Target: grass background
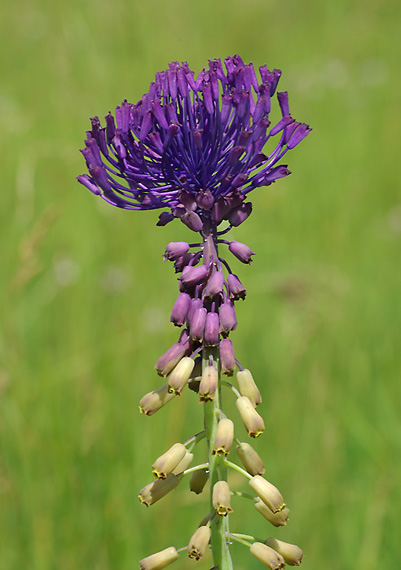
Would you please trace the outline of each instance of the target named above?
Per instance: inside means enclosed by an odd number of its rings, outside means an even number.
[[[233,530],[278,537],[301,545],[306,553],[303,569],[372,570],[378,567],[397,568],[401,557],[399,534],[401,439],[400,361],[399,357],[401,197],[398,163],[400,142],[400,6],[395,0],[280,1],[252,0],[184,1],[71,0],[67,2],[5,0],[0,20],[1,274],[2,321],[0,379],[0,570],[129,570],[137,567],[137,559],[171,544],[183,546],[206,511],[206,496],[191,497],[184,486],[148,511],[137,500],[138,490],[150,480],[150,464],[165,448],[199,430],[202,410],[190,392],[150,419],[139,415],[136,407],[141,395],[160,384],[152,364],[178,336],[168,320],[177,289],[172,267],[160,261],[166,242],[188,238],[189,232],[179,223],[156,229],[157,213],[127,213],[100,203],[73,179],[85,170],[79,150],[91,115],[104,115],[125,97],[134,102],[146,91],[155,71],[164,69],[171,60],[186,60],[198,72],[208,59],[240,53],[244,60],[283,69],[280,88],[289,90],[293,116],[314,126],[313,134],[287,158],[294,175],[254,194],[254,215],[231,236],[250,245],[257,253],[253,267],[236,267],[248,289],[248,299],[238,308],[240,325],[233,337],[239,359],[252,370],[261,388],[267,430],[256,446],[265,459],[268,477],[281,488],[293,515],[287,528],[276,530],[239,499],[234,501]],[[241,545],[233,545],[236,570],[262,567]],[[210,557],[196,564],[182,557],[175,568],[211,568]]]

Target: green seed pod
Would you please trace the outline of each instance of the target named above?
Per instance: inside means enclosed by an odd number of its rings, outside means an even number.
[[[263,419],[254,408],[250,400],[246,396],[242,396],[236,400],[236,405],[239,412],[244,425],[247,430],[250,437],[257,437],[264,431],[265,427]]]
[[[237,372],[236,376],[239,389],[242,396],[246,396],[251,402],[254,407],[261,403],[262,399],[259,391],[253,378],[251,372],[247,369]]]
[[[274,514],[284,509],[285,505],[283,498],[281,494],[277,488],[265,479],[259,475],[255,475],[249,480],[249,484],[251,488],[270,509]]]
[[[178,554],[177,550],[173,547],[169,547],[162,551],[158,552],[143,559],[139,561],[140,566],[140,570],[161,570],[173,562],[178,559]]]
[[[195,471],[191,474],[190,483],[190,490],[196,494],[200,494],[203,490],[208,480],[209,475],[207,469],[202,469]]]
[[[286,507],[277,513],[273,513],[269,507],[267,507],[265,503],[259,498],[255,503],[255,507],[258,512],[275,527],[286,526],[289,516],[290,510]]]
[[[185,446],[180,443],[175,443],[172,447],[158,458],[156,460],[152,466],[152,470],[155,477],[162,479],[165,479],[175,468],[182,460],[185,456],[187,451]]]
[[[253,555],[260,561],[272,570],[279,570],[285,567],[285,562],[282,556],[276,552],[276,551],[264,544],[259,542],[255,542],[251,545],[250,550],[251,554]]]
[[[205,553],[209,543],[211,535],[211,531],[209,527],[205,526],[200,526],[195,532],[191,538],[188,545],[188,554],[189,558],[193,558],[199,560]]]
[[[215,439],[214,444],[212,451],[213,455],[217,454],[218,455],[227,456],[229,453],[232,445],[234,434],[234,423],[229,419],[225,418],[220,420],[217,427]]]
[[[214,484],[212,498],[213,507],[215,508],[217,515],[221,516],[225,516],[233,511],[230,504],[230,491],[227,481],[219,481]]]
[[[155,390],[146,394],[140,401],[140,405],[139,408],[141,413],[148,416],[152,415],[160,409],[173,398],[174,398],[175,394],[169,393],[167,384]]]
[[[291,544],[272,538],[267,538],[265,542],[268,547],[272,548],[282,556],[287,564],[293,566],[301,564],[303,556],[303,552],[298,546]]]

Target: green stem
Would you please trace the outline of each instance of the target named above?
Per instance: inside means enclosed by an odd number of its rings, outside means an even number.
[[[227,480],[227,468],[224,462],[224,458],[218,455],[212,455],[218,422],[219,411],[222,407],[221,398],[221,385],[219,352],[218,348],[204,348],[202,352],[202,369],[208,366],[211,358],[219,373],[219,384],[213,401],[204,402],[204,425],[207,439],[208,449],[209,472],[210,494],[210,513],[215,512],[212,497],[214,484],[220,480]],[[213,518],[211,525],[211,543],[214,566],[220,570],[233,570],[232,562],[228,543],[226,537],[229,530],[228,516],[223,517],[217,516]],[[206,232],[204,244],[204,263],[208,265],[210,261],[217,261],[218,257],[216,246],[212,233]]]

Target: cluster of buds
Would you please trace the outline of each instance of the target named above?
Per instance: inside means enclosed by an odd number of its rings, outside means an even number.
[[[252,500],[255,509],[274,527],[287,525],[289,511],[279,490],[264,477],[265,469],[262,459],[253,447],[235,436],[234,421],[226,416],[221,409],[221,389],[228,388],[234,395],[238,414],[249,437],[258,438],[266,428],[257,408],[262,401],[261,395],[250,371],[244,368],[235,357],[230,334],[237,326],[234,303],[245,297],[246,291],[236,276],[231,273],[228,263],[218,255],[218,244],[224,244],[237,259],[249,265],[253,253],[249,247],[236,241],[226,242],[209,233],[202,244],[189,244],[185,242],[175,242],[167,244],[164,259],[173,262],[178,278],[180,291],[171,313],[171,323],[183,329],[177,341],[156,362],[155,369],[165,380],[165,384],[144,396],[140,402],[140,411],[150,417],[177,395],[181,395],[186,386],[199,396],[199,400],[205,407],[205,422],[204,429],[183,443],[176,443],[152,463],[152,469],[155,480],[140,490],[139,501],[149,507],[174,489],[188,475],[190,491],[200,495],[209,481],[210,491],[210,511],[190,538],[188,545],[178,549],[170,547],[140,561],[141,570],[158,570],[177,560],[180,551],[186,550],[189,557],[198,561],[207,552],[213,531],[217,533],[226,546],[234,540],[250,546],[250,552],[271,569],[282,568],[286,565],[299,565],[302,559],[302,552],[298,547],[270,538],[265,540],[228,531],[228,519],[233,510],[231,503],[232,496],[242,496]],[[232,491],[227,481],[227,472],[230,468],[239,472],[248,480],[250,493]],[[193,466],[195,446],[205,437],[208,441],[208,455],[203,462]],[[227,459],[234,449],[239,463]],[[235,375],[236,383],[222,379],[222,375],[230,377]]]

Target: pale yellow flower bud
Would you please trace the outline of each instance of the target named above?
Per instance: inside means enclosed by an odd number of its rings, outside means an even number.
[[[281,541],[274,538],[268,537],[265,542],[268,546],[272,548],[282,556],[287,564],[293,566],[301,564],[303,556],[303,552],[298,546]]]
[[[263,475],[265,472],[265,468],[262,460],[258,454],[248,443],[243,442],[236,446],[236,451],[240,459],[248,473],[252,475]]]
[[[285,505],[283,498],[281,494],[277,488],[265,479],[259,475],[255,475],[249,480],[249,484],[252,489],[260,498],[271,510],[274,514],[284,509]]]
[[[167,383],[169,392],[179,395],[187,383],[191,375],[192,371],[194,367],[194,360],[189,357],[183,357],[179,362],[173,370],[168,378],[168,382]]]
[[[215,366],[206,366],[203,372],[199,388],[200,402],[213,401],[216,391],[218,384],[218,372]]]
[[[215,439],[212,454],[227,456],[229,453],[232,445],[234,434],[234,423],[229,419],[225,418],[220,420],[217,427]]]
[[[158,458],[156,460],[152,466],[152,470],[155,477],[162,479],[165,479],[169,474],[173,472],[174,468],[178,465],[185,456],[187,451],[185,446],[180,443],[175,443],[172,447]]]
[[[177,550],[173,547],[169,547],[164,550],[159,552],[158,552],[143,559],[139,562],[140,566],[140,570],[161,570],[170,564],[178,559],[178,554]]]
[[[236,405],[239,412],[244,425],[247,430],[250,437],[257,437],[264,431],[265,427],[263,419],[254,408],[250,400],[246,396],[242,396],[236,400]]]
[[[166,479],[158,479],[149,484],[142,489],[138,497],[141,503],[149,507],[151,505],[155,503],[162,498],[171,491],[177,487],[182,478],[172,474],[169,474]]]
[[[253,378],[251,373],[248,369],[244,369],[243,371],[238,371],[236,375],[239,391],[242,396],[246,396],[251,402],[254,407],[261,403],[262,399],[259,391]]]
[[[191,538],[188,545],[188,556],[197,560],[199,560],[205,553],[209,543],[211,535],[211,531],[209,527],[205,526],[200,526],[195,532]]]
[[[209,476],[208,471],[204,469],[199,470],[195,471],[191,474],[190,483],[190,490],[196,494],[200,494],[203,490],[208,480]]]
[[[187,450],[185,455],[184,457],[177,466],[173,469],[172,473],[178,475],[182,473],[187,469],[188,469],[190,465],[192,462],[194,455]]]
[[[151,392],[146,394],[140,401],[139,411],[145,415],[151,416],[161,408],[173,398],[174,398],[175,394],[169,393],[167,384]]]
[[[259,542],[254,542],[250,548],[250,552],[260,561],[272,570],[279,570],[285,567],[285,562],[282,556],[276,552],[276,551],[264,544]]]
[[[276,513],[273,513],[270,508],[266,506],[266,504],[259,498],[255,503],[255,507],[260,514],[273,525],[276,527],[285,526],[287,523],[290,511],[287,507]]]
[[[216,511],[219,516],[225,516],[233,511],[230,504],[230,490],[227,481],[219,481],[214,484],[212,498],[212,504]]]

